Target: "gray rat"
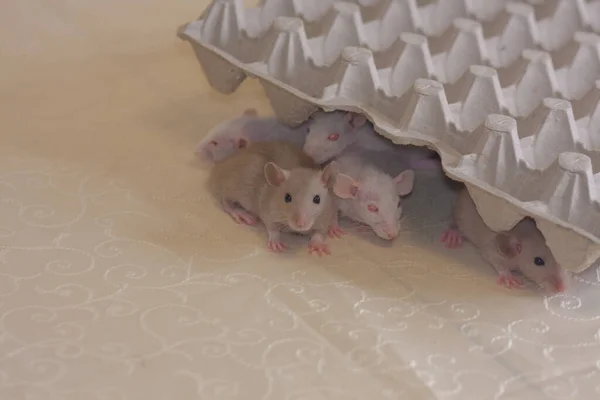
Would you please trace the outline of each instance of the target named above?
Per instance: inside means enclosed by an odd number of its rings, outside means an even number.
[[[259,217],[265,225],[269,234],[268,248],[276,252],[283,251],[286,247],[281,238],[281,232],[292,231],[311,235],[309,246],[309,253],[330,254],[329,245],[324,241],[329,228],[337,224],[337,209],[336,200],[331,191],[336,172],[337,164],[333,162],[323,169],[319,169],[314,160],[304,153],[301,148],[290,143],[277,141],[251,144],[214,165],[208,180],[209,189],[221,204],[223,208],[236,222],[255,226]]]
[[[306,123],[294,128],[289,127],[272,117],[259,117],[255,109],[249,108],[240,116],[223,122],[210,130],[199,142],[196,147],[195,153],[202,161],[217,162],[228,157],[239,149],[247,147],[250,143],[272,141],[287,141],[302,147],[308,130],[308,124]]]
[[[361,153],[351,152],[346,152],[336,159],[339,166],[339,170],[334,187],[334,192],[340,199],[338,204],[341,215],[369,226],[380,238],[388,240],[395,238],[400,230],[400,221],[402,214],[402,197],[408,195],[413,189],[415,174],[413,170],[406,169],[394,176],[385,172],[374,163],[369,161],[367,156],[368,152]]]
[[[460,191],[453,210],[454,223],[450,227],[443,235],[441,239],[450,248],[455,248],[461,246],[463,236],[478,248],[483,259],[492,265],[499,275],[498,283],[510,288],[520,287],[522,283],[514,276],[513,271],[518,271],[545,289],[552,292],[563,292],[566,288],[566,274],[564,270],[557,262],[546,244],[545,239],[533,219],[526,217],[514,226],[511,230],[502,232],[494,232],[485,223],[479,214],[475,204],[465,186]]]
[[[423,146],[397,145],[375,132],[373,126],[365,116],[357,113],[342,111],[327,112],[317,111],[308,120],[308,133],[305,138],[304,151],[320,163],[333,159],[347,149],[356,150],[365,150],[381,152],[392,152],[398,157],[407,159],[412,168],[425,169],[441,169],[440,161],[435,159],[436,153]]]

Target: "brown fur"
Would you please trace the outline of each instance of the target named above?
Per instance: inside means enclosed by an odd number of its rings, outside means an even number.
[[[564,270],[556,261],[547,245],[544,237],[537,227],[535,221],[529,218],[524,218],[511,229],[504,232],[493,232],[485,223],[477,211],[476,205],[468,192],[467,188],[462,188],[456,201],[453,212],[455,225],[464,237],[472,243],[480,250],[482,257],[496,269],[499,274],[506,274],[512,271],[517,270],[539,285],[552,291],[563,290],[567,278]],[[537,256],[541,258],[546,262],[543,266],[534,265],[534,260]]]
[[[286,142],[264,142],[252,144],[214,165],[208,183],[209,189],[226,210],[228,204],[236,203],[250,213],[260,218],[267,228],[269,235],[269,244],[280,241],[279,232],[293,231],[311,234],[311,243],[317,246],[324,246],[324,239],[330,227],[337,225],[337,204],[332,191],[333,182],[337,171],[337,164],[333,163],[321,171],[312,158],[305,154],[301,148]],[[306,227],[299,228],[298,221],[303,221]],[[289,194],[293,201],[286,202],[285,198]],[[320,199],[319,203],[313,202],[317,194]],[[270,168],[264,168],[268,163]]]
[[[264,175],[264,167],[269,162],[275,162],[280,168],[288,169],[303,167],[314,169],[319,168],[315,161],[304,153],[301,148],[290,143],[284,142],[264,142],[253,144],[246,148],[241,149],[229,157],[215,164],[208,179],[208,188],[218,201],[231,200],[236,201],[248,211],[256,215],[260,215],[259,200],[269,186]]]

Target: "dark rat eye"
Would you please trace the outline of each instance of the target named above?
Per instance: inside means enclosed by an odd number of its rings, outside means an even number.
[[[317,204],[321,204],[320,203],[321,200],[319,195],[315,195],[313,198],[313,203]]]
[[[290,194],[288,193],[286,193],[284,198],[286,203],[290,203],[292,200],[292,198]]]
[[[535,257],[534,260],[535,265],[539,266],[543,266],[545,265],[545,261],[540,257]]]

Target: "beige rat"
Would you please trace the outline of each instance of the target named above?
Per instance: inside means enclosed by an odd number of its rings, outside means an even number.
[[[513,271],[518,271],[545,289],[554,292],[563,292],[566,288],[566,274],[563,268],[556,261],[546,243],[544,237],[537,227],[535,221],[530,218],[525,218],[515,225],[511,230],[503,232],[494,232],[486,225],[478,212],[475,204],[466,188],[462,188],[456,201],[453,212],[454,222],[448,231],[443,234],[442,239],[450,249],[461,246],[463,236],[477,247],[483,259],[492,265],[499,275],[498,282],[510,288],[521,287],[521,282],[513,275]]]
[[[320,170],[317,164],[296,145],[285,142],[263,142],[252,144],[215,164],[211,172],[208,183],[210,190],[222,205],[224,209],[236,222],[255,226],[259,217],[265,225],[269,234],[268,248],[276,252],[283,251],[286,247],[281,238],[281,232],[292,231],[306,234],[310,233],[309,253],[330,254],[329,246],[324,242],[328,229],[337,227],[337,207],[331,189],[337,171],[335,162]]]

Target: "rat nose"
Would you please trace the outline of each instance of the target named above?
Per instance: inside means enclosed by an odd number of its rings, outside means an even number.
[[[560,293],[565,291],[566,289],[566,284],[562,278],[556,278],[554,284],[555,282],[555,287],[556,291]]]
[[[307,222],[304,218],[300,216],[296,216],[293,220],[296,226],[297,226],[300,228],[302,228],[306,226]]]
[[[391,239],[395,238],[397,235],[397,231],[394,230],[389,228],[386,228],[384,231],[384,232],[390,240]]]

